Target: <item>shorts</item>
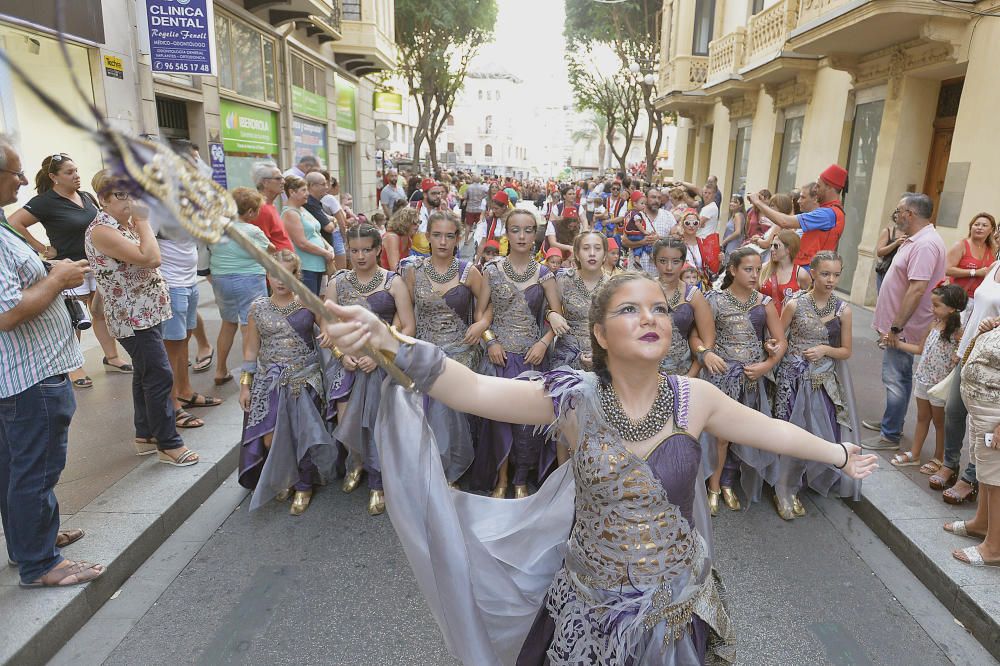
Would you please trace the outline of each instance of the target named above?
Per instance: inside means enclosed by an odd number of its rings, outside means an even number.
[[[478,223],[482,216],[482,212],[471,212],[467,211],[465,214],[465,225],[468,227],[475,227]]]
[[[81,285],[75,288],[65,290],[64,293],[80,297],[87,296],[97,291],[96,279],[92,270],[85,273],[84,281]]]
[[[969,422],[969,439],[972,450],[972,458],[976,465],[976,474],[978,482],[993,486],[1000,485],[1000,448],[988,448],[985,444],[985,435],[993,432],[1000,420],[1000,407],[993,403],[963,395],[964,402],[968,408]]]
[[[185,340],[189,334],[197,325],[197,308],[199,300],[199,294],[197,285],[189,287],[170,287],[169,291],[173,316],[162,323],[161,329],[163,340],[178,341]]]
[[[942,407],[945,405],[945,401],[929,396],[928,392],[933,386],[924,383],[918,380],[914,379],[913,385],[914,385],[913,391],[916,398],[925,400],[935,407]]]
[[[267,295],[266,277],[262,274],[229,274],[217,275],[213,274],[212,279],[213,290],[221,318],[225,321],[231,323],[247,324],[250,305],[256,298]]]
[[[331,241],[335,256],[341,256],[345,255],[345,243],[338,226],[331,234]]]

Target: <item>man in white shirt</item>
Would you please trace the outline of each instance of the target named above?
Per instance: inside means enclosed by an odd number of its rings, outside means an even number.
[[[656,239],[666,238],[677,224],[677,222],[672,213],[661,207],[662,199],[661,191],[652,187],[646,194],[643,215],[647,229],[652,228],[656,235]],[[657,275],[655,264],[651,253],[640,256],[640,263],[645,270],[653,276]]]
[[[700,238],[705,238],[710,235],[718,232],[719,218],[719,207],[716,203],[716,189],[711,183],[707,183],[702,192],[704,204],[699,212],[699,216],[701,220],[701,226],[696,234]]]
[[[398,183],[399,176],[395,169],[390,169],[387,173],[387,183],[383,188],[380,195],[380,202],[387,217],[391,217],[397,201],[406,201],[407,199],[404,189]]]
[[[321,166],[317,157],[310,155],[306,155],[299,159],[297,165],[287,170],[283,175],[286,177],[293,175],[300,178],[304,178],[309,173],[321,170]]]

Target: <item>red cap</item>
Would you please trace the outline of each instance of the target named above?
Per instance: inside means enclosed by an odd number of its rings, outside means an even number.
[[[429,178],[425,178],[421,183],[421,189],[424,193],[428,191],[439,185],[439,183],[433,179]]]
[[[619,249],[619,244],[615,238],[608,238],[607,241],[608,250],[615,250]]]
[[[487,241],[484,245],[484,250],[491,248],[496,250],[499,252],[500,248],[499,241],[492,239]]]
[[[546,260],[554,256],[558,256],[559,258],[563,258],[562,251],[559,249],[554,247],[547,250],[545,254],[545,258]]]
[[[681,272],[682,273],[689,270],[693,270],[697,271],[697,267],[689,263],[685,263],[682,267]]]
[[[637,189],[632,192],[630,196],[631,203],[636,203],[645,196],[642,191]]]
[[[838,190],[843,190],[847,182],[848,172],[837,164],[831,164],[820,174],[820,178],[829,185]]]
[[[509,204],[510,199],[508,194],[502,190],[493,195],[492,200],[497,203],[501,204],[505,206]]]

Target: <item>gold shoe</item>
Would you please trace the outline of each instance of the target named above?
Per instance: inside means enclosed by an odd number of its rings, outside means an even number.
[[[721,491],[714,491],[708,488],[708,504],[712,517],[719,515]]]
[[[514,495],[515,499],[527,498],[529,495],[528,487],[525,485],[514,485]]]
[[[781,497],[776,492],[772,497],[775,508],[777,513],[783,520],[790,521],[796,517],[789,501]]]
[[[349,471],[346,475],[342,484],[342,491],[346,493],[351,493],[357,488],[360,483],[363,472],[363,467],[359,467]]]
[[[506,498],[508,487],[506,484],[501,485],[499,483],[494,489],[492,493],[491,497],[501,499]]]
[[[294,496],[290,510],[290,515],[298,516],[302,514],[308,507],[311,501],[312,491],[295,491]]]
[[[741,503],[731,487],[721,487],[722,499],[728,508],[733,511],[739,511],[741,508]]]
[[[368,513],[372,516],[377,516],[385,512],[384,491],[380,490],[371,490],[368,505]]]
[[[276,500],[282,502],[288,500],[294,491],[294,488],[286,488],[278,493],[275,497]]]
[[[791,505],[793,513],[797,517],[801,517],[806,515],[806,510],[804,506],[798,496],[793,494],[791,500]]]

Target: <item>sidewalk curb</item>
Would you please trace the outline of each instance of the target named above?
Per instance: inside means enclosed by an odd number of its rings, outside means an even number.
[[[983,646],[987,651],[1000,661],[1000,571],[994,568],[974,568],[957,561],[950,555],[953,548],[975,545],[976,541],[951,535],[942,530],[943,524],[951,520],[968,518],[965,511],[958,513],[952,507],[931,497],[898,470],[881,470],[863,483],[861,501],[847,501],[849,508],[875,533],[921,582]],[[904,512],[914,516],[905,517]]]

